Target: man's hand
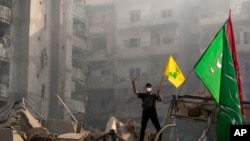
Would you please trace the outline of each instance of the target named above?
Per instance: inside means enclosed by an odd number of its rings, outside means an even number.
[[[135,78],[133,78],[131,82],[132,82],[132,85],[134,94],[138,95],[139,92],[136,90],[135,82]]]
[[[157,92],[157,94],[160,94],[160,89],[158,87]]]
[[[162,101],[162,96],[160,94],[160,88],[157,89],[158,100],[157,98],[158,101]]]
[[[132,84],[135,84],[135,78],[132,79]]]

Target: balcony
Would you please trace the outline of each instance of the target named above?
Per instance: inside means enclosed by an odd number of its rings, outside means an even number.
[[[73,68],[72,71],[72,79],[77,80],[75,79],[85,80],[86,78],[84,73],[81,69],[75,68]]]
[[[106,30],[104,26],[90,26],[89,29],[89,33],[92,34],[101,34],[106,32]]]
[[[11,12],[12,14],[11,8],[8,7],[3,5],[0,5],[0,22],[2,22],[6,24],[10,24],[11,22]],[[2,4],[1,0],[0,3],[1,4]]]
[[[221,24],[221,25],[227,20],[228,16],[229,15],[224,15],[218,16],[214,15],[216,16],[206,16],[199,19],[199,24],[202,25],[206,25]]]
[[[87,46],[85,40],[82,39],[75,35],[73,37],[73,46],[81,49],[86,50],[87,48]]]
[[[109,75],[107,76],[89,76],[87,83],[87,87],[90,89],[98,89],[109,88],[113,88],[114,83],[113,82],[113,76]]]
[[[150,26],[154,26],[168,24],[175,24],[177,23],[176,19],[172,17],[173,18],[164,18],[156,17],[158,18],[144,17],[140,17],[143,18],[139,21],[133,21],[135,22],[127,21],[130,19],[125,20],[121,19],[118,19],[117,28],[119,30],[132,28],[145,27]]]
[[[6,84],[0,83],[0,101],[7,101],[8,97],[7,89],[8,91],[8,89]]]
[[[104,5],[113,4],[115,0],[86,0],[86,4],[88,5],[95,6],[99,6],[100,4],[100,6]]]
[[[234,14],[232,15],[233,19],[233,22],[244,22],[245,21],[248,25],[250,18],[249,20],[250,12],[249,13],[243,12],[242,12],[238,14]]]
[[[79,20],[79,21],[86,22],[86,12],[84,8],[79,6],[74,5],[74,12],[73,10],[74,14],[73,12],[74,18],[75,18]]]
[[[105,49],[101,49],[99,50],[88,50],[88,56],[87,60],[89,61],[93,61],[104,60],[112,59],[114,55],[112,50],[108,51],[110,50]]]
[[[118,48],[116,49],[114,54],[116,58],[125,58],[136,57],[151,56],[155,55],[168,54],[175,53],[177,52],[178,44],[176,43],[172,44],[158,45],[148,45],[136,47],[130,48]]]

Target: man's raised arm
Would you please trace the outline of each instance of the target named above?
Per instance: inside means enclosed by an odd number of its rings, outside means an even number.
[[[135,83],[135,79],[133,79],[132,82],[133,93],[136,95],[140,94],[139,93],[136,89]]]

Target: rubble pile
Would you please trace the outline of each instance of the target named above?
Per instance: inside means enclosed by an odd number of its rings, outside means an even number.
[[[82,129],[81,124],[77,122],[70,121],[59,119],[44,119],[42,116],[35,112],[25,99],[21,99],[6,106],[0,109],[0,139],[4,141],[66,141],[95,141],[99,140],[112,141],[120,140],[121,141],[132,141],[139,140],[139,128],[134,120],[129,120],[124,124],[114,117],[110,117],[104,132],[97,129],[91,128],[87,130]],[[156,133],[153,133],[147,128],[146,133],[145,141],[152,141]]]

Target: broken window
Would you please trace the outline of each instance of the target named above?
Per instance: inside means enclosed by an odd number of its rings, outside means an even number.
[[[131,22],[140,21],[140,10],[134,10],[130,11],[130,20]]]
[[[140,46],[140,38],[132,38],[134,39],[130,39],[129,42],[129,47],[136,47]]]
[[[83,39],[85,39],[86,35],[86,26],[85,22],[83,22],[75,18],[73,20],[73,31],[74,35],[75,35]]]
[[[72,52],[73,52],[72,61],[72,66],[75,68],[82,69],[84,64],[83,59],[84,61],[85,54],[84,50],[81,49],[76,47],[73,47]]]
[[[97,37],[93,39],[92,40],[92,46],[94,50],[106,49],[107,47],[107,41],[106,37]]]
[[[8,86],[9,82],[9,66],[10,68],[9,62],[2,60],[0,60],[0,83],[4,84]]]
[[[168,18],[172,17],[172,10],[170,9],[166,9],[168,10],[163,10],[161,15],[163,19],[164,18]]]

